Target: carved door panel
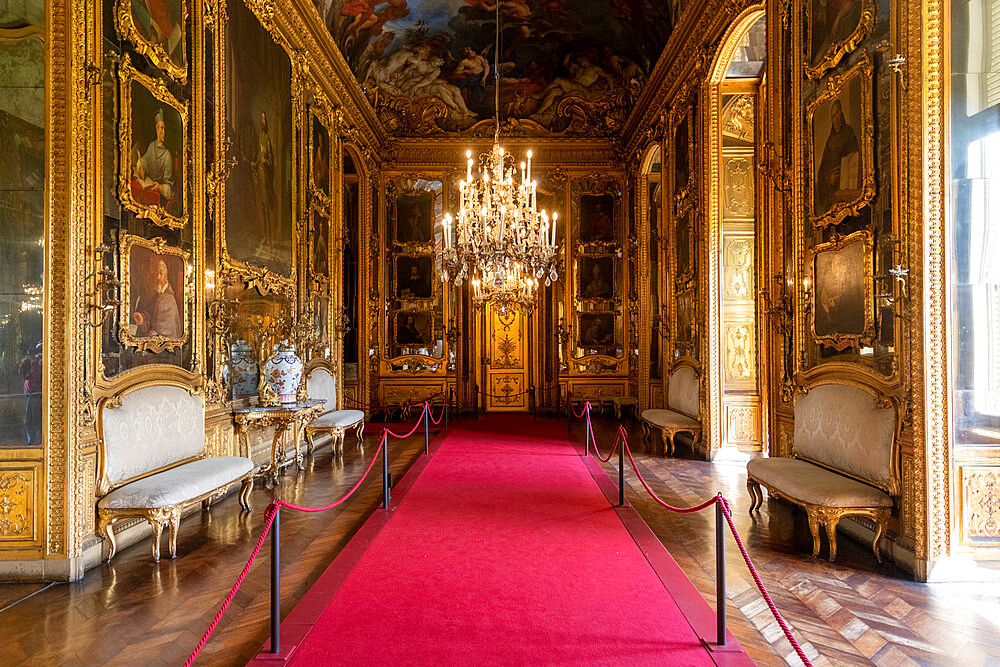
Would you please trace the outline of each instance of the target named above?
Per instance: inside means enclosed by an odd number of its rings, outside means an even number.
[[[526,318],[519,312],[501,311],[488,306],[486,310],[485,353],[485,365],[484,374],[487,395],[484,402],[487,411],[527,411],[529,407],[527,391],[529,383],[527,351],[528,353]]]

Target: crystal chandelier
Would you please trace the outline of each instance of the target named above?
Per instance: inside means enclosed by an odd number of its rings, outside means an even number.
[[[544,280],[545,286],[558,279],[556,232],[558,213],[537,210],[537,182],[531,179],[532,150],[527,151],[527,161],[520,163],[520,180],[516,180],[517,162],[499,143],[499,94],[500,78],[499,61],[500,10],[497,2],[497,42],[495,51],[496,93],[496,130],[492,150],[480,156],[478,173],[474,179],[472,150],[466,152],[466,175],[459,185],[459,210],[456,219],[447,213],[444,218],[444,236],[442,253],[443,281],[453,278],[456,288],[468,279],[472,285],[473,307],[480,308],[489,303],[503,311],[509,309],[529,311],[533,308],[539,282]],[[454,222],[455,238],[451,235]]]

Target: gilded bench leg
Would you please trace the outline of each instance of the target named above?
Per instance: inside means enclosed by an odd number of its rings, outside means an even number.
[[[99,521],[99,526],[98,530],[100,535],[108,542],[109,548],[109,552],[105,562],[109,563],[116,553],[117,546],[113,529],[114,518],[107,514],[101,511]]]
[[[313,435],[313,429],[307,426],[305,430],[307,445],[307,451],[310,455],[314,452],[315,446]]]
[[[877,512],[874,518],[876,526],[876,530],[872,546],[874,554],[878,562],[881,563],[882,559],[880,552],[880,543],[885,534],[890,512],[883,510]]]
[[[180,508],[176,508],[170,515],[168,521],[168,536],[170,555],[172,559],[176,558],[177,533],[178,533],[181,515]]]
[[[242,480],[239,497],[239,503],[243,509],[248,511],[252,509],[250,502],[250,498],[254,482],[252,473]]]
[[[752,515],[754,511],[761,507],[763,503],[763,495],[761,487],[756,481],[751,478],[747,478],[747,487],[748,491],[751,496],[751,504],[748,512]]]
[[[364,419],[360,421],[360,422],[356,428],[356,437],[359,444],[363,441],[363,435],[366,423]]]
[[[164,523],[163,519],[156,516],[150,515],[148,519],[152,527],[152,555],[154,562],[158,562],[160,558],[160,545]]]
[[[837,554],[837,535],[836,531],[839,523],[839,517],[833,517],[824,522],[825,527],[829,543],[829,562],[834,562]]]
[[[819,529],[820,519],[817,512],[811,509],[807,509],[807,513],[808,523],[813,542],[813,549],[812,553],[813,557],[817,557],[820,549],[820,540]]]

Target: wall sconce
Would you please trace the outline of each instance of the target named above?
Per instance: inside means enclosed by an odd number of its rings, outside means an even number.
[[[783,274],[779,274],[772,276],[775,287],[773,297],[768,287],[758,290],[764,306],[764,313],[773,320],[777,332],[782,335],[788,335],[792,330],[794,311],[792,289],[794,282],[789,280],[787,286]]]
[[[557,340],[560,345],[565,345],[572,334],[572,324],[568,327],[564,326],[564,317],[561,316],[558,324],[556,328],[556,336]]]
[[[458,341],[461,336],[460,330],[458,329],[455,318],[451,316],[447,327],[445,330],[444,334],[449,346],[449,349],[454,350],[457,346]]]
[[[93,248],[94,263],[98,268],[87,275],[84,280],[85,285],[92,279],[96,279],[93,291],[85,292],[85,297],[90,300],[87,305],[89,309],[87,320],[88,325],[93,328],[100,328],[121,303],[117,293],[121,283],[116,277],[117,266],[113,269],[104,268],[106,255],[111,255],[111,263],[116,265],[116,258],[115,247],[107,244],[102,244]]]
[[[891,234],[883,237],[879,240],[880,248],[890,247],[890,262],[892,266],[883,274],[875,277],[876,284],[880,287],[880,291],[875,295],[881,308],[893,307],[909,298],[907,280],[909,269],[903,266],[898,255],[901,242],[896,236]],[[902,317],[897,311],[895,316]]]
[[[787,171],[783,157],[777,153],[773,142],[767,141],[762,145],[763,153],[763,157],[761,162],[757,166],[758,171],[763,175],[766,176],[771,183],[773,188],[783,193],[789,193],[791,189],[790,179],[788,178]]]
[[[812,304],[812,291],[811,293],[812,286],[810,277],[804,277],[802,282],[803,290],[803,307],[804,313],[807,318],[811,312]]]

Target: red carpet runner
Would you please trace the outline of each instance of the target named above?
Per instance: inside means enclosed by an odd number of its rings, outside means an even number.
[[[422,470],[415,468],[402,501],[374,537],[359,533],[363,551],[353,568],[324,594],[311,591],[298,607],[313,608],[312,627],[301,626],[302,609],[296,608],[286,621],[300,627],[289,662],[302,665],[333,664],[642,664],[675,665],[750,663],[735,643],[724,653],[713,653],[703,645],[665,583],[627,530],[577,449],[566,438],[564,421],[533,421],[518,414],[455,425]]]

